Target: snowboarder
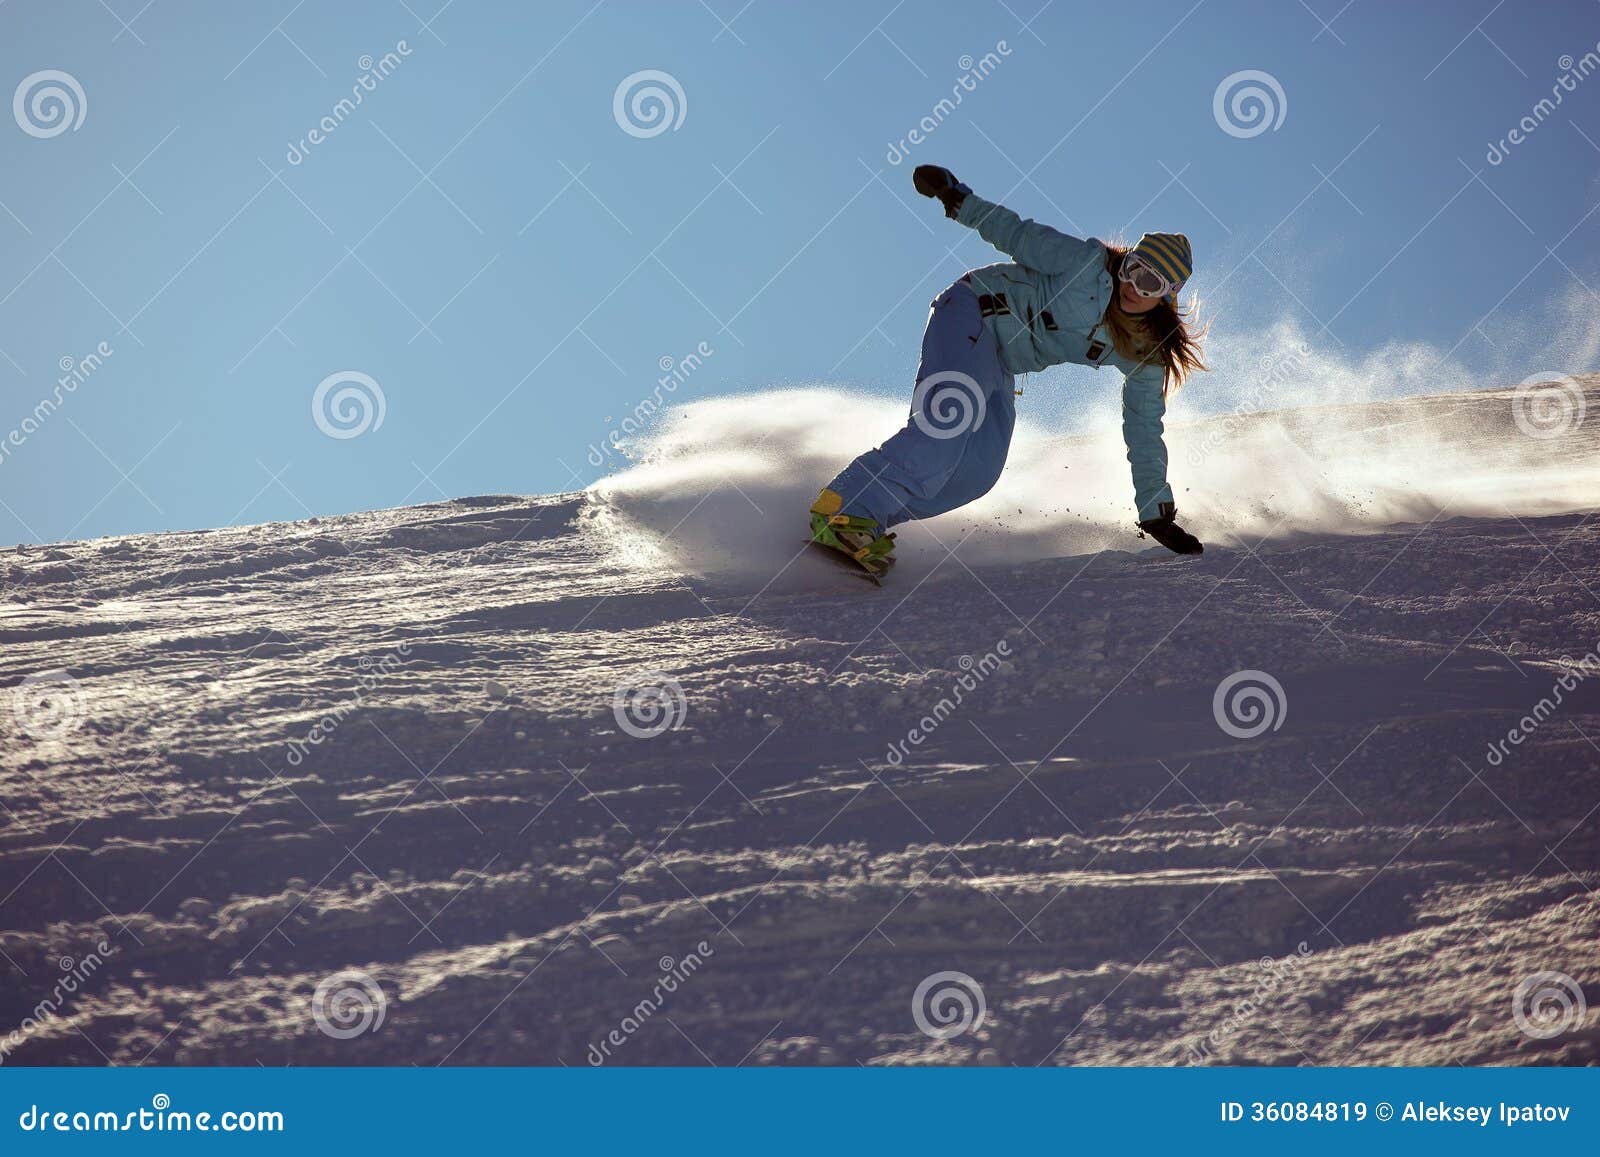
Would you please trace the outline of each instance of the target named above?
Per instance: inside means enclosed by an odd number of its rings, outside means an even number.
[[[932,302],[908,424],[884,444],[859,456],[825,487],[811,509],[812,542],[841,552],[876,579],[893,564],[894,525],[941,514],[976,500],[993,487],[1004,465],[1015,422],[1013,376],[1063,363],[1114,366],[1123,372],[1123,432],[1132,471],[1138,528],[1177,554],[1200,554],[1203,544],[1175,522],[1176,508],[1166,477],[1167,453],[1162,436],[1166,398],[1192,372],[1205,369],[1198,342],[1176,300],[1192,269],[1192,248],[1183,234],[1146,233],[1133,248],[1071,237],[977,196],[945,168],[923,164],[912,173],[917,193],[941,200],[947,217],[971,228],[1014,261],[969,271]]]

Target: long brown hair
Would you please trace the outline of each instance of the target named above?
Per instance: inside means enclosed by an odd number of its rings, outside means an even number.
[[[1119,305],[1117,292],[1118,276],[1123,258],[1130,248],[1121,244],[1107,244],[1107,267],[1113,277],[1113,291],[1103,319],[1116,353],[1142,364],[1157,362],[1165,367],[1164,394],[1168,396],[1183,386],[1190,373],[1208,370],[1203,360],[1201,344],[1210,323],[1193,331],[1189,321],[1198,307],[1192,302],[1186,310],[1163,297],[1154,308],[1140,315],[1127,314]]]

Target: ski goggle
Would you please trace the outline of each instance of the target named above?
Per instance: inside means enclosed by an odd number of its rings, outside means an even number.
[[[1147,299],[1164,297],[1175,292],[1177,288],[1166,275],[1157,269],[1136,252],[1130,252],[1124,255],[1119,272],[1119,279],[1129,284],[1138,295]]]

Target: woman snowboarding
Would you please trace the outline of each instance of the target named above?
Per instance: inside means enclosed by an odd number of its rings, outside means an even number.
[[[1192,372],[1205,369],[1198,341],[1177,307],[1176,296],[1192,272],[1192,248],[1183,234],[1146,233],[1132,249],[1066,235],[977,196],[946,169],[924,164],[912,174],[917,192],[941,200],[947,216],[974,230],[1014,261],[971,270],[932,303],[908,424],[886,442],[855,459],[822,492],[811,508],[812,542],[845,554],[876,580],[893,564],[894,525],[938,515],[974,501],[992,488],[1004,466],[1014,426],[1014,375],[1065,363],[1114,366],[1123,372],[1123,430],[1135,493],[1138,528],[1175,553],[1200,554],[1203,545],[1175,522],[1176,509],[1166,477],[1167,453],[1162,436],[1166,398]]]

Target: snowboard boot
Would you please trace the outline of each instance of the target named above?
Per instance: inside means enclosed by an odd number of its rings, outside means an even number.
[[[893,565],[894,533],[882,534],[875,520],[843,513],[841,495],[825,488],[810,508],[811,538],[814,543],[843,554],[872,575],[882,575]]]

